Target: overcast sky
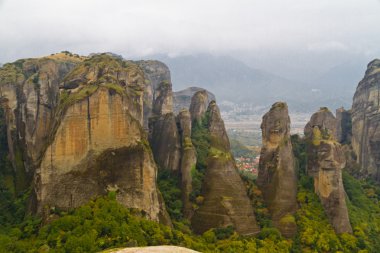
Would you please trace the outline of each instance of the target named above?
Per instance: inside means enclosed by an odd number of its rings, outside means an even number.
[[[288,57],[301,62],[306,58],[339,58],[342,62],[348,54],[352,57],[367,57],[371,59],[379,56],[380,40],[380,0],[188,0],[60,0],[0,0],[0,62],[14,61],[19,58],[40,56],[64,50],[86,55],[92,52],[112,51],[121,54],[128,59],[155,54],[168,54],[172,56],[197,53],[232,54],[253,57],[260,64],[260,59],[281,57],[281,62],[289,61]]]

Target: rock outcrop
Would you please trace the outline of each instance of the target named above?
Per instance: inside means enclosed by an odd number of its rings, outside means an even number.
[[[360,173],[364,176],[370,177],[380,182],[380,132],[378,129],[380,126],[380,60],[376,59],[369,63],[364,78],[359,83],[353,99],[352,112],[352,147],[357,157],[357,161],[361,167]]]
[[[150,117],[159,115],[163,115],[167,113],[172,113],[173,101],[170,72],[168,68],[164,63],[158,61],[154,61],[140,61],[136,63],[143,69],[145,76],[144,103],[144,128],[148,130],[148,122]]]
[[[196,92],[195,93],[191,99],[191,102],[189,110],[191,114],[191,120],[194,121],[200,121],[205,114],[209,104],[209,100],[207,91],[205,90],[201,90]]]
[[[68,53],[63,53],[39,59],[22,60],[9,65],[1,70],[0,82],[2,105],[6,112],[8,134],[8,141],[11,145],[10,151],[17,171],[20,163],[17,159],[22,159],[24,168],[33,168],[33,211],[47,218],[51,209],[67,210],[80,206],[92,198],[111,191],[116,193],[117,200],[126,207],[141,209],[151,220],[168,217],[164,206],[160,201],[160,195],[156,185],[157,168],[143,127],[143,100],[145,84],[144,71],[137,64],[104,54],[86,58]],[[171,219],[165,219],[168,225]]]
[[[166,169],[178,172],[180,167],[180,139],[176,124],[176,119],[173,110],[173,97],[172,86],[170,78],[170,72],[166,65],[157,61],[141,61],[137,63],[143,70],[145,75],[144,104],[144,126],[149,132],[149,141],[151,145],[154,156],[154,158],[160,169],[164,170]]]
[[[310,139],[313,133],[314,127],[317,126],[321,126],[322,130],[327,132],[325,134],[330,136],[335,140],[337,140],[337,123],[336,119],[332,113],[329,109],[325,107],[321,107],[320,110],[312,115],[310,120],[306,125],[304,131],[305,137]]]
[[[313,177],[314,181],[314,188],[320,199],[331,224],[337,233],[352,233],[352,229],[350,223],[345,198],[345,192],[342,179],[342,169],[344,169],[346,162],[344,153],[341,146],[337,141],[336,136],[336,119],[327,108],[321,108],[321,110],[313,114],[309,122],[305,128],[305,134],[308,144],[307,150],[308,156],[307,171],[309,175]]]
[[[199,91],[204,90],[204,89],[197,87],[191,87],[175,92],[173,92],[173,110],[175,114],[178,114],[181,110],[190,108],[191,100],[194,94]],[[216,99],[214,94],[206,90],[208,97],[207,106],[211,101],[216,100]]]
[[[296,233],[297,229],[293,215],[297,208],[296,196],[297,192],[297,182],[294,157],[290,137],[290,121],[287,104],[282,102],[278,102],[273,104],[269,112],[265,114],[261,125],[262,133],[262,140],[263,146],[261,150],[257,183],[263,194],[264,200],[266,202],[275,226],[279,229],[284,236],[291,237]]]
[[[9,150],[9,157],[14,169],[16,173],[15,184],[16,190],[20,191],[28,187],[33,176],[33,174],[45,150],[49,132],[54,120],[54,109],[57,105],[59,94],[58,84],[62,82],[64,76],[72,70],[83,58],[73,55],[58,54],[38,59],[33,59],[19,60],[11,64],[5,64],[0,70],[0,87],[1,105],[5,112],[5,116],[7,128],[7,138]]]
[[[176,118],[173,113],[169,113],[162,115],[149,118],[149,140],[154,156],[156,162],[160,169],[164,170],[168,170],[176,172],[179,172],[180,166],[181,153],[180,138],[177,127],[176,122]]]
[[[192,179],[191,170],[195,169],[196,163],[196,152],[191,140],[191,117],[190,113],[186,108],[178,114],[177,119],[177,125],[178,125],[181,142],[181,166],[180,164],[181,184],[182,193],[183,211],[185,218],[191,218],[193,213],[193,209],[192,204],[190,200],[190,195],[192,191]]]
[[[210,140],[210,147],[208,152],[207,165],[202,186],[202,194],[204,197],[204,201],[195,212],[192,218],[192,225],[194,230],[198,233],[203,233],[209,229],[222,227],[233,226],[237,232],[243,235],[252,235],[259,232],[259,227],[257,226],[251,202],[247,195],[245,187],[238,173],[233,156],[230,152],[230,143],[218,108],[214,100],[209,105],[207,111],[202,114],[204,100],[207,101],[207,93],[202,91],[196,93],[193,98],[190,108],[191,113],[195,112],[196,114],[191,116],[195,121],[199,118],[206,119]]]

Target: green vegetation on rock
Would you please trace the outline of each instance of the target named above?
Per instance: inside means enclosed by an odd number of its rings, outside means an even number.
[[[29,218],[22,223],[15,227],[2,229],[0,233],[0,252],[96,252],[110,248],[163,245],[177,245],[204,252],[289,252],[291,242],[283,240],[278,236],[272,236],[272,232],[267,235],[272,237],[264,239],[241,237],[236,234],[231,227],[206,231],[202,236],[193,235],[190,231],[173,229],[148,220],[137,210],[126,209],[116,201],[114,195],[109,194],[109,196],[96,199],[68,213],[58,213],[52,222],[46,225],[42,225],[40,220]],[[180,227],[177,222],[176,228]]]
[[[209,155],[210,145],[210,134],[208,130],[208,117],[207,113],[200,121],[195,121],[192,125],[191,140],[195,148],[197,156],[197,162],[195,168],[191,169],[192,181],[192,192],[190,195],[190,200],[195,203],[196,198],[201,195],[201,189],[203,180],[207,166],[207,160]]]
[[[7,227],[22,222],[25,215],[26,206],[29,195],[29,189],[24,189],[25,177],[23,165],[20,150],[16,150],[15,159],[17,164],[15,165],[19,168],[18,172],[15,172],[8,158],[8,147],[5,120],[4,109],[0,108],[0,227]]]
[[[358,180],[350,176],[346,173],[343,173],[343,181],[348,198],[347,200],[350,219],[352,225],[354,229],[353,235],[344,233],[340,235],[337,235],[328,220],[318,196],[314,192],[313,179],[306,175],[306,163],[307,157],[305,149],[305,142],[297,136],[292,136],[292,143],[298,169],[299,173],[299,182],[297,198],[300,207],[296,214],[296,220],[298,231],[293,246],[292,252],[379,252],[380,248],[379,227],[379,204],[378,197],[371,201],[364,193]]]
[[[158,187],[163,197],[165,202],[166,208],[172,220],[179,221],[183,218],[182,211],[183,204],[181,198],[181,194],[180,183],[178,175],[177,175],[172,172],[168,170],[160,170],[158,174],[157,183],[158,183]]]

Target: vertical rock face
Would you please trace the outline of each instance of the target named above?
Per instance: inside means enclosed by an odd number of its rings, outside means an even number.
[[[180,141],[178,131],[176,125],[176,120],[173,111],[173,97],[172,86],[170,78],[170,72],[166,65],[157,61],[140,61],[138,63],[144,71],[146,79],[145,81],[144,102],[144,125],[146,129],[149,129],[149,140],[151,144],[155,160],[160,169],[168,169],[172,171],[179,171],[180,163]]]
[[[192,121],[196,120],[199,121],[205,113],[207,109],[208,103],[209,105],[208,99],[208,95],[206,90],[200,90],[202,91],[197,91],[194,95],[191,100],[190,108],[191,118]]]
[[[232,225],[239,234],[246,235],[255,234],[259,232],[259,228],[256,223],[251,203],[246,193],[245,187],[239,175],[233,158],[228,147],[230,147],[223,121],[216,103],[213,100],[209,105],[206,114],[206,118],[208,118],[208,128],[210,136],[210,147],[208,156],[206,174],[202,186],[202,194],[205,200],[195,212],[192,218],[192,226],[196,232],[202,233],[209,229]],[[194,119],[203,115],[197,113],[203,109],[197,110],[193,108],[201,108],[199,100],[193,98],[191,109],[196,112]],[[199,96],[207,101],[207,97],[201,93],[197,93],[193,96]],[[193,105],[193,102],[198,104],[197,107]]]
[[[155,160],[159,167],[159,169],[166,169],[178,172],[180,167],[181,152],[180,143],[180,139],[176,123],[176,119],[173,113],[168,113],[157,117],[151,117],[149,121],[149,127],[150,131],[149,140],[154,156]]]
[[[380,182],[380,132],[378,128],[380,125],[380,60],[377,59],[369,63],[364,78],[359,83],[353,99],[352,112],[352,146],[357,157],[357,161],[361,167],[361,173],[365,176],[371,177]]]
[[[342,170],[345,166],[346,162],[344,154],[341,146],[337,141],[334,135],[337,132],[333,129],[337,126],[332,123],[336,120],[333,115],[327,112],[327,108],[321,108],[321,110],[312,115],[311,119],[305,128],[305,135],[308,141],[308,163],[307,168],[308,174],[314,178],[314,185],[315,191],[319,196],[320,200],[331,223],[337,233],[352,233],[352,229],[349,221],[348,212],[345,200],[345,192],[342,180]]]
[[[184,216],[187,218],[191,218],[193,211],[192,204],[190,200],[190,194],[192,191],[192,177],[191,173],[192,169],[195,169],[196,163],[196,152],[191,140],[191,118],[189,110],[182,110],[177,117],[177,125],[178,125],[181,142],[181,162],[180,166],[181,182],[183,209]]]
[[[109,191],[116,191],[118,200],[127,207],[132,207],[144,210],[151,219],[158,220],[159,206],[155,182],[156,169],[148,147],[144,145],[144,135],[139,122],[129,114],[122,97],[118,94],[113,95],[106,88],[101,88],[86,99],[78,102],[68,108],[67,112],[58,129],[53,142],[48,148],[42,160],[41,166],[37,171],[35,180],[37,203],[37,213],[43,213],[46,206],[64,209],[73,208],[84,204],[94,196],[103,195]]]
[[[9,151],[9,156],[17,175],[16,182],[16,189],[21,190],[28,185],[43,153],[52,123],[54,119],[53,110],[57,106],[59,92],[58,85],[66,74],[76,66],[82,59],[78,57],[65,56],[60,54],[38,59],[34,59],[20,60],[12,64],[5,64],[0,70],[0,91],[2,99],[2,106],[6,112],[7,136]],[[24,182],[18,183],[19,179]]]
[[[261,125],[263,146],[261,151],[259,167],[259,173],[257,183],[263,193],[264,199],[267,204],[275,225],[280,230],[282,234],[289,237],[294,235],[297,229],[293,218],[292,217],[297,208],[296,198],[297,188],[297,183],[293,153],[290,138],[290,120],[286,103],[278,102],[273,104],[269,112],[265,114]]]
[[[345,110],[343,107],[336,110],[336,114],[337,126],[336,130],[337,134],[337,141],[344,144],[351,143],[352,132],[351,128],[352,126],[351,111]]]
[[[21,60],[0,70],[0,86],[2,98],[2,105],[6,110],[9,132],[8,143],[22,143],[21,158],[19,149],[10,150],[17,166],[20,158],[26,166],[35,168],[34,177],[33,211],[46,217],[52,207],[67,210],[82,205],[93,197],[115,191],[117,200],[125,206],[142,210],[150,219],[170,222],[156,186],[157,169],[143,127],[144,71],[134,63],[103,54],[85,58],[70,54],[64,53],[38,59]]]

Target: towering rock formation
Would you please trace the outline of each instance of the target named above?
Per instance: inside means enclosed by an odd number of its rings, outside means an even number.
[[[180,140],[176,124],[175,116],[173,113],[173,97],[172,86],[170,78],[170,72],[166,65],[157,61],[141,61],[137,63],[144,71],[146,79],[145,81],[144,100],[144,127],[149,130],[149,139],[153,152],[155,160],[160,169],[166,169],[178,172],[180,165]]]
[[[190,200],[190,195],[192,191],[192,179],[191,170],[195,169],[196,163],[196,152],[191,140],[191,118],[190,113],[186,108],[178,114],[177,119],[177,125],[178,125],[181,142],[181,163],[180,167],[181,181],[182,196],[183,206],[183,213],[186,218],[191,218],[193,213],[193,209],[192,204]]]
[[[176,172],[179,172],[180,166],[181,149],[180,142],[180,138],[177,127],[176,122],[176,118],[172,112],[166,114],[149,118],[149,140],[154,156],[156,162],[160,169],[164,170],[168,170]]]
[[[204,90],[204,89],[197,87],[191,87],[175,92],[173,92],[173,110],[175,114],[178,114],[181,110],[190,108],[191,100],[194,94],[199,91]],[[207,104],[208,105],[211,101],[216,100],[214,94],[206,90],[207,92],[208,99]]]
[[[345,200],[345,192],[342,180],[342,170],[345,166],[345,157],[340,144],[336,141],[336,120],[332,113],[326,108],[321,108],[318,112],[314,113],[305,128],[305,136],[308,142],[308,161],[307,170],[308,174],[314,178],[314,188],[319,197],[327,215],[332,225],[337,233],[352,233],[352,229],[349,221],[348,212]]]
[[[157,169],[144,131],[142,127],[143,121],[144,72],[137,64],[107,55],[96,55],[87,59],[68,53],[64,53],[38,59],[22,60],[9,65],[0,71],[0,87],[3,107],[6,111],[8,135],[11,157],[17,171],[21,165],[34,170],[33,192],[34,211],[47,217],[52,207],[67,210],[81,205],[96,196],[105,194],[110,191],[114,191],[119,202],[127,207],[143,210],[150,219],[157,221],[161,218],[169,222],[164,206],[160,201],[160,196],[156,186],[156,177]],[[25,162],[20,164],[20,160]]]
[[[202,233],[211,228],[225,227],[230,225],[234,227],[237,232],[244,235],[249,235],[259,233],[259,228],[256,223],[251,203],[246,193],[245,187],[238,173],[234,160],[230,151],[230,143],[218,108],[214,100],[209,105],[207,111],[202,113],[204,101],[207,101],[207,93],[202,91],[196,93],[193,98],[190,111],[195,122],[200,118],[207,121],[207,127],[209,134],[209,147],[206,170],[202,186],[202,194],[205,200],[195,212],[192,218],[192,226],[196,232]]]
[[[262,141],[263,145],[260,156],[259,173],[257,183],[263,193],[264,199],[268,207],[275,225],[281,232],[285,236],[290,237],[294,235],[297,229],[293,215],[297,208],[296,198],[297,188],[297,182],[294,159],[290,137],[290,121],[287,104],[282,102],[278,102],[273,104],[269,112],[265,114],[261,125],[262,133]]]
[[[352,112],[352,146],[357,157],[357,161],[361,167],[360,173],[365,176],[371,177],[380,182],[380,132],[378,129],[380,125],[380,60],[376,59],[369,63],[364,78],[359,83],[353,99]]]

